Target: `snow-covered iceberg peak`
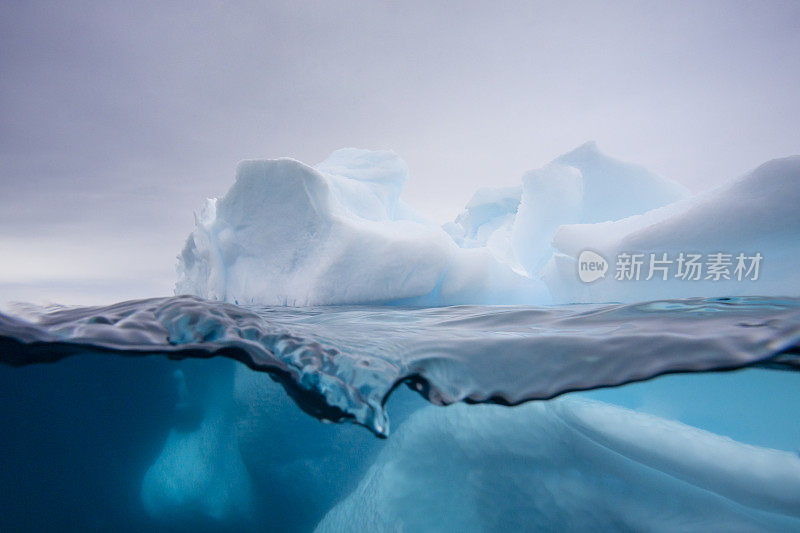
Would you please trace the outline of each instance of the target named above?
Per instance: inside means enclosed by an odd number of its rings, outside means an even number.
[[[595,142],[588,142],[557,158],[541,168],[528,171],[522,176],[522,187],[482,188],[473,197],[462,214],[444,227],[459,245],[466,247],[485,246],[497,260],[520,272],[535,278],[554,252],[551,242],[557,228],[565,224],[592,223],[617,220],[667,205],[688,196],[688,192],[683,186],[652,173],[640,166],[617,160],[600,152]]]
[[[496,261],[485,249],[461,250],[441,227],[420,217],[398,199],[409,172],[404,162],[393,152],[346,149],[337,151],[314,168],[291,159],[244,161],[237,168],[236,182],[223,198],[209,201],[197,218],[196,226],[179,258],[176,292],[237,303],[255,303],[267,305],[319,305],[365,303],[396,303],[438,305],[461,303],[498,303],[545,300],[545,287],[513,272],[509,267]]]
[[[591,141],[555,159],[551,164],[572,167],[580,172],[582,184],[582,201],[580,219],[575,222],[590,223],[617,220],[654,209],[676,201],[688,196],[689,192],[685,187],[673,181],[660,176],[638,165],[618,160],[600,152],[595,141]]]

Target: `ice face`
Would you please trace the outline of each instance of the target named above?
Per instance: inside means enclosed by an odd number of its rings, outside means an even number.
[[[512,242],[515,255],[528,273],[535,276],[553,251],[551,245],[552,236],[559,226],[580,220],[582,214],[583,196],[584,190],[581,172],[574,167],[553,163],[541,169],[530,171],[523,178],[523,198],[512,229]]]
[[[392,303],[438,305],[457,303],[499,303],[546,300],[548,295],[541,282],[520,275],[496,260],[486,248],[465,250],[458,247],[443,229],[419,216],[398,199],[409,170],[394,153],[350,149],[338,151],[314,169],[291,159],[243,162],[238,166],[236,183],[222,199],[209,201],[197,218],[196,226],[179,259],[179,278],[175,292],[238,303],[257,303],[271,305],[315,305],[365,303]]]

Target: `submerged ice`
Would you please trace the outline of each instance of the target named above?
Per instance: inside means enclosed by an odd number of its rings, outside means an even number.
[[[356,490],[327,514],[316,530],[321,532],[354,531],[362,532],[397,531],[398,524],[410,531],[503,531],[507,530],[630,531],[792,531],[800,527],[800,459],[795,453],[754,447],[675,422],[597,402],[573,399],[528,404],[510,409],[493,406],[452,406],[446,409],[425,408],[412,416],[389,441]]]
[[[458,306],[439,308],[351,307],[247,307],[181,296],[119,303],[105,308],[66,308],[37,314],[28,308],[28,320],[0,315],[0,359],[15,366],[90,355],[164,356],[186,360],[175,374],[176,420],[141,478],[141,502],[146,513],[168,530],[198,523],[240,530],[310,531],[319,522],[320,531],[394,531],[397,524],[421,531],[580,527],[589,524],[665,531],[684,524],[701,528],[710,521],[735,530],[795,530],[798,525],[798,455],[742,444],[679,424],[600,403],[540,402],[504,407],[569,392],[642,380],[670,372],[695,372],[755,366],[796,371],[800,341],[800,299],[676,299],[630,305],[587,305],[556,307]],[[319,424],[323,421],[354,421],[385,437],[395,428],[387,442],[354,425]],[[417,402],[391,403],[399,388],[415,391]],[[421,397],[434,404],[483,403],[489,406],[421,406]]]
[[[800,459],[796,453],[750,445],[677,422],[599,402],[574,397],[513,407],[457,405],[442,409],[408,401],[392,406],[404,411],[397,432],[387,441],[379,441],[354,428],[319,424],[300,414],[277,386],[245,368],[216,363],[215,380],[232,386],[232,395],[226,399],[203,396],[204,408],[214,411],[198,428],[171,433],[162,453],[146,475],[142,495],[152,515],[162,521],[191,513],[248,529],[303,530],[373,532],[404,530],[423,531],[592,530],[705,531],[710,529],[741,531],[795,531],[800,525]],[[211,442],[226,438],[230,446],[209,449],[201,456],[186,452],[201,434]],[[210,457],[219,463],[246,464],[245,473],[228,468],[206,469]],[[184,480],[203,468],[199,483],[186,484]],[[220,404],[229,406],[225,421],[215,414]]]

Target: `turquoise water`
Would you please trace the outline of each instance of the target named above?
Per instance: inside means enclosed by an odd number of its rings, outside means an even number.
[[[0,461],[0,531],[66,530],[394,531],[607,530],[796,530],[800,523],[800,394],[796,355],[800,324],[797,299],[700,299],[619,306],[415,308],[243,308],[186,297],[126,302],[105,308],[23,309],[16,316],[0,315],[0,420],[4,443]]]

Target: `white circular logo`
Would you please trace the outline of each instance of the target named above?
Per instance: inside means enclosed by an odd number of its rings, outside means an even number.
[[[604,278],[608,268],[608,263],[605,258],[597,253],[590,250],[583,250],[578,257],[578,275],[581,281],[585,283],[591,283],[600,279]]]

